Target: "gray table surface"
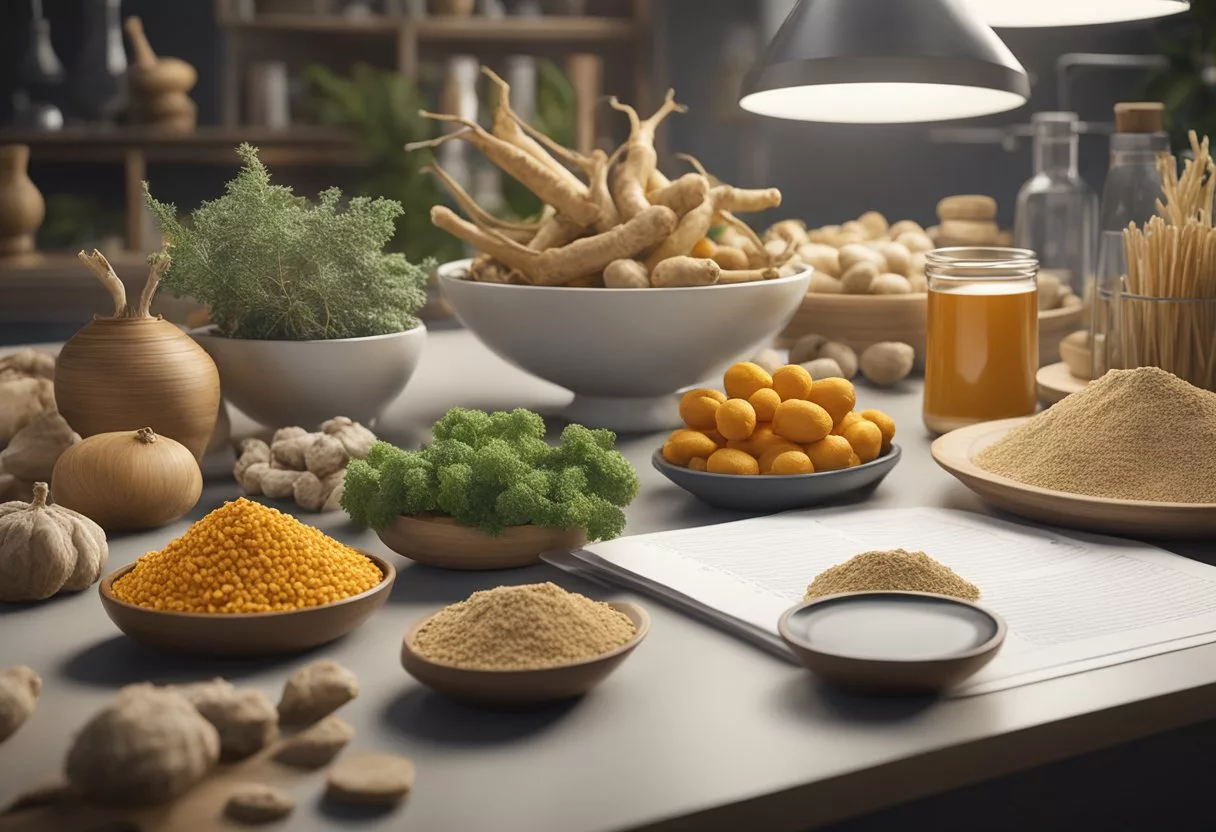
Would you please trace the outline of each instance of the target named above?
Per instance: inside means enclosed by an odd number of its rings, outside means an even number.
[[[650,600],[579,582],[547,567],[500,573],[451,573],[416,567],[397,557],[400,570],[391,600],[355,634],[314,652],[348,665],[360,678],[362,693],[341,712],[357,729],[356,747],[404,753],[418,764],[417,788],[404,807],[381,817],[352,817],[319,802],[320,778],[298,784],[300,807],[285,828],[308,831],[325,829],[544,832],[602,832],[643,829],[803,829],[1216,716],[1216,644],[975,698],[935,702],[863,701],[824,691],[803,671]],[[654,617],[650,637],[607,683],[579,702],[529,713],[485,713],[455,705],[417,685],[399,666],[399,640],[412,621],[479,588],[548,579],[598,597],[622,597],[643,602]],[[28,663],[45,679],[41,703],[30,723],[0,748],[0,804],[31,781],[59,769],[70,735],[121,685],[138,681],[177,682],[223,675],[276,697],[286,676],[308,656],[238,663],[155,653],[123,637],[107,619],[94,590],[35,606],[0,607],[0,665]],[[521,406],[556,415],[570,394],[507,366],[463,331],[433,332],[416,376],[382,421],[383,436],[408,447],[424,439],[429,425],[451,405],[497,409]],[[898,420],[903,462],[869,500],[874,507],[937,506],[984,512],[984,505],[933,463],[919,416],[919,384],[913,381],[894,392],[860,388],[861,406],[882,408]],[[657,437],[628,437],[619,444],[641,473],[642,493],[629,510],[629,530],[636,533],[709,524],[741,517],[704,506],[663,479],[648,463]],[[172,527],[112,539],[110,568],[116,568],[180,535],[187,525],[237,494],[235,483],[220,476],[211,480],[192,515]],[[374,535],[352,528],[341,515],[301,516],[348,543],[387,553]],[[1172,545],[1193,558],[1216,560],[1216,545]]]

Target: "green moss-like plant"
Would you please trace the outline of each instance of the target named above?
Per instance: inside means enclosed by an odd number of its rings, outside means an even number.
[[[236,152],[244,164],[221,198],[201,204],[186,223],[179,219],[175,205],[158,202],[144,185],[148,205],[159,220],[173,261],[161,284],[174,296],[189,297],[206,306],[220,333],[233,338],[273,340],[339,339],[389,334],[411,329],[419,325],[416,315],[426,301],[425,286],[432,263],[413,265],[401,254],[383,252],[403,210],[399,203],[387,199],[353,198],[342,211],[339,189],[324,190],[315,203],[294,194],[291,188],[274,184],[255,147],[243,143]]]
[[[346,470],[341,505],[357,523],[378,530],[388,527],[397,516],[436,513],[452,516],[456,522],[497,536],[508,526],[531,525],[563,529],[583,528],[591,540],[606,540],[619,536],[626,526],[623,508],[635,498],[639,489],[637,473],[615,447],[615,434],[573,424],[566,426],[556,448],[545,443],[545,424],[539,415],[523,409],[492,413],[453,407],[433,426],[434,441],[417,451],[405,451],[386,442],[376,442],[365,460],[351,460]]]

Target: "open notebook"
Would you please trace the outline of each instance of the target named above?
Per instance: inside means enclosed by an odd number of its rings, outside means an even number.
[[[986,693],[1216,641],[1216,568],[1134,541],[1030,528],[968,512],[930,509],[836,509],[793,512],[711,526],[628,537],[592,545],[572,554],[547,557],[557,567],[590,573],[659,598],[727,629],[792,661],[775,628],[781,613],[801,600],[806,587],[818,573],[863,551],[899,548],[924,551],[981,588],[981,603],[1004,616],[1010,632],[998,657],[954,693],[959,696]]]

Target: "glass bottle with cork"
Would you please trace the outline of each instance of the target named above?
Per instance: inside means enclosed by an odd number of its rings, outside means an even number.
[[[930,252],[925,259],[928,284],[928,320],[923,417],[927,429],[939,434],[984,421],[1032,415],[1037,408],[1036,374],[1039,364],[1037,261],[1033,250],[1002,248],[948,248]]]
[[[1033,115],[1035,175],[1021,188],[1017,198],[1014,231],[1014,246],[1036,252],[1041,275],[1052,274],[1063,287],[1080,294],[1092,279],[1097,246],[1098,202],[1096,195],[1079,175],[1078,160],[1080,122],[1077,114],[1068,112],[1044,112]]]
[[[1106,338],[1115,322],[1111,300],[1126,273],[1126,261],[1123,234],[1130,224],[1141,226],[1156,215],[1156,201],[1162,197],[1159,161],[1170,156],[1170,140],[1165,128],[1164,105],[1159,102],[1124,102],[1115,105],[1116,131],[1112,136],[1110,166],[1102,196],[1100,216],[1100,232],[1097,285],[1092,300],[1091,378],[1098,378],[1111,366],[1106,347]]]

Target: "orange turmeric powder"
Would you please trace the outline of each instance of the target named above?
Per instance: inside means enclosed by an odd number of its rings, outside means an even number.
[[[163,611],[222,614],[286,611],[336,602],[371,589],[384,580],[380,569],[366,556],[286,514],[241,497],[211,512],[163,549],[141,556],[133,570],[112,584],[113,595],[127,603]]]

